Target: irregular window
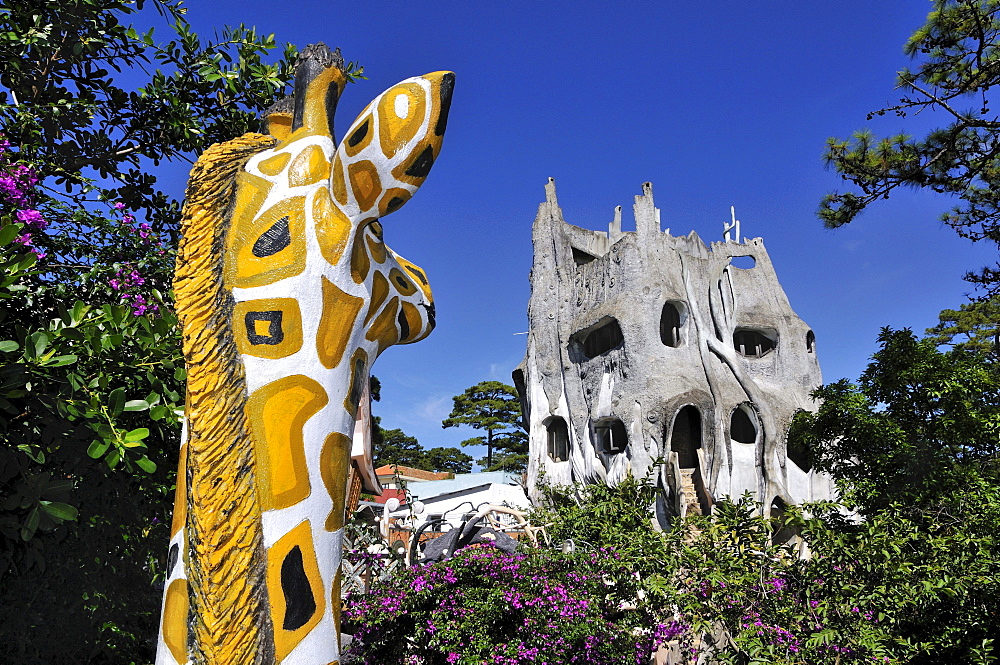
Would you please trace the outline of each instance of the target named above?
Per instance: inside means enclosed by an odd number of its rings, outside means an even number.
[[[585,334],[580,345],[583,354],[588,360],[623,345],[624,340],[620,326],[617,320],[609,317],[604,323]]]
[[[789,436],[786,449],[786,457],[795,464],[798,468],[807,473],[811,471],[813,466],[813,452],[810,446],[804,441],[804,437],[794,436]]]
[[[697,408],[691,405],[687,405],[680,410],[675,418],[671,434],[670,445],[671,450],[677,453],[679,468],[690,469],[698,467],[697,449],[701,447],[701,417]]]
[[[596,257],[575,247],[572,247],[572,252],[574,261],[577,266],[581,266],[594,261]]]
[[[554,461],[558,462],[567,461],[569,458],[569,436],[567,423],[562,417],[555,417],[546,425],[547,435],[547,449],[549,457]]]
[[[789,542],[798,535],[796,527],[785,524],[787,513],[787,507],[785,503],[782,499],[775,497],[771,504],[769,512],[772,534],[771,538],[773,543],[778,545],[785,544]]]
[[[660,338],[662,343],[667,346],[674,347],[680,346],[681,342],[682,309],[683,305],[673,302],[666,302],[663,307],[660,320]]]
[[[806,347],[808,353],[815,353],[815,335],[813,331],[809,330],[806,335]]]
[[[617,454],[625,451],[628,443],[628,436],[627,431],[623,422],[616,418],[610,418],[596,422],[594,427],[599,449],[606,454]]]
[[[731,266],[741,269],[751,269],[755,267],[756,263],[754,256],[746,255],[742,256],[732,257],[731,262]]]
[[[730,438],[734,441],[741,443],[751,444],[755,443],[757,436],[757,428],[752,418],[747,412],[746,407],[740,406],[734,410],[731,417],[730,430]]]
[[[762,357],[770,352],[776,347],[777,335],[776,331],[767,331],[743,328],[735,331],[733,337],[733,344],[738,353],[744,357],[757,358]]]

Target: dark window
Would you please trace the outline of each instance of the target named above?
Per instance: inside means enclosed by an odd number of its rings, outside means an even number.
[[[546,425],[547,433],[547,448],[549,457],[557,462],[565,461],[569,459],[569,435],[566,421],[560,417],[555,417]]]
[[[676,303],[666,302],[663,307],[661,314],[660,325],[660,338],[662,343],[667,346],[674,347],[678,347],[681,342],[681,335],[680,330],[682,322],[680,310]]]
[[[614,418],[601,420],[597,422],[594,427],[600,450],[606,454],[617,454],[625,451],[628,443],[628,435],[624,424],[621,420]]]
[[[573,259],[577,266],[584,265],[593,261],[597,258],[593,255],[588,253],[574,247],[572,249]]]
[[[769,514],[771,522],[772,538],[772,542],[779,545],[789,543],[797,534],[797,530],[794,526],[786,525],[785,521],[787,513],[787,507],[784,501],[777,497],[771,503]]]
[[[738,407],[732,412],[730,427],[730,438],[737,442],[751,444],[755,443],[757,435],[757,429],[753,420],[743,407]]]
[[[789,436],[786,449],[786,456],[790,460],[803,471],[808,473],[812,470],[813,462],[813,452],[809,445],[802,439],[805,437]]]
[[[611,318],[601,326],[587,333],[582,342],[582,350],[584,355],[589,359],[605,353],[622,345],[624,340],[620,326],[616,319]]]
[[[677,453],[679,468],[689,469],[698,467],[698,460],[696,450],[701,447],[701,418],[698,409],[690,404],[680,410],[675,418],[671,434],[670,445],[671,450]]]
[[[813,331],[809,330],[806,335],[806,345],[808,353],[815,353],[815,335]]]
[[[769,335],[760,330],[746,329],[737,329],[733,336],[733,344],[738,353],[746,357],[757,358],[761,357],[773,350],[776,344],[776,333]]]

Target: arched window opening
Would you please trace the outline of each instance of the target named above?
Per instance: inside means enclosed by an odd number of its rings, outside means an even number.
[[[741,269],[751,269],[755,267],[756,261],[754,257],[750,255],[743,256],[736,256],[731,258],[731,266]]]
[[[757,426],[745,407],[741,406],[734,410],[731,417],[730,430],[730,438],[739,443],[751,444],[755,443],[757,436]]]
[[[763,357],[775,348],[777,340],[777,335],[776,331],[766,331],[754,329],[742,328],[735,331],[733,337],[733,344],[738,353],[744,357],[755,358]]]
[[[687,405],[680,410],[675,418],[671,434],[670,449],[677,453],[679,467],[683,469],[692,469],[698,467],[697,449],[701,447],[701,417],[697,408],[691,405]]]
[[[787,458],[795,464],[798,468],[807,473],[812,470],[814,457],[811,447],[801,437],[793,436],[789,436],[787,441],[786,454]]]
[[[581,266],[594,261],[597,257],[589,253],[572,246],[572,253],[574,261],[577,266]]]
[[[606,454],[618,454],[625,451],[628,444],[628,434],[624,423],[620,420],[616,418],[608,418],[595,422],[594,429],[598,444],[599,449]]]
[[[811,354],[815,352],[815,335],[813,331],[809,330],[806,335],[806,344],[807,352]]]
[[[547,434],[547,449],[549,457],[554,461],[558,462],[567,461],[569,458],[569,435],[567,423],[562,417],[556,417],[551,419],[546,426]]]
[[[683,322],[682,313],[683,304],[674,302],[666,302],[662,309],[659,329],[661,342],[665,345],[671,347],[678,347],[681,343],[681,327]]]
[[[624,340],[620,326],[617,320],[609,317],[597,327],[584,334],[580,346],[583,354],[588,360],[621,346]]]

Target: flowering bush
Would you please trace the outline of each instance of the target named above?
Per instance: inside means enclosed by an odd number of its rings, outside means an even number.
[[[686,634],[685,626],[668,611],[655,611],[650,604],[641,602],[642,590],[630,566],[612,551],[566,554],[534,549],[508,554],[489,546],[469,546],[445,562],[410,568],[378,587],[370,595],[350,598],[344,608],[345,627],[360,643],[353,651],[363,664],[408,663],[427,665],[518,665],[530,663],[607,665],[627,663],[646,665],[655,646]]]

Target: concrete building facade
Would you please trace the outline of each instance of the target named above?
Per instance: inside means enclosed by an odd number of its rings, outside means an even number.
[[[528,486],[534,496],[542,473],[552,484],[619,482],[628,472],[640,477],[649,473],[664,492],[655,509],[661,525],[693,511],[707,514],[718,499],[749,493],[775,513],[792,503],[831,497],[830,479],[811,470],[806,451],[788,451],[785,434],[796,411],[816,408],[808,394],[822,382],[813,331],[793,312],[760,238],[704,243],[694,232],[682,237],[662,231],[649,182],[635,199],[636,232],[622,232],[619,206],[606,234],[567,224],[557,201],[554,181],[550,179],[532,229],[534,250],[526,357],[513,373],[530,439]]]

